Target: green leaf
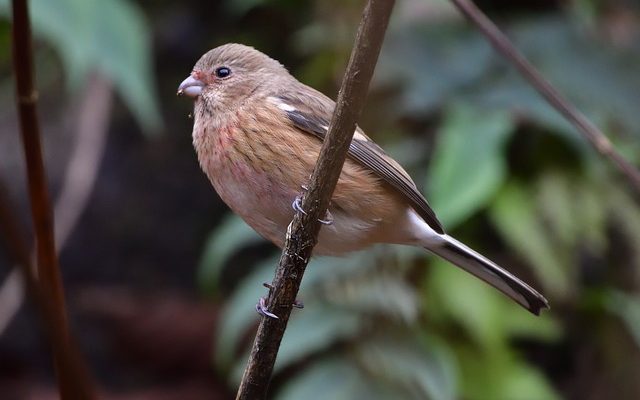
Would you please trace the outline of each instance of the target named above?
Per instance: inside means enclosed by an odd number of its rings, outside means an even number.
[[[622,126],[623,130],[638,137],[640,129],[637,123],[637,105],[640,101],[640,82],[637,78],[637,71],[640,66],[640,61],[636,54],[618,49],[603,41],[598,41],[593,35],[585,34],[584,27],[577,23],[573,23],[565,17],[554,16],[522,21],[514,26],[511,33],[517,45],[542,72],[544,76],[600,126],[606,131],[609,124],[615,133]]]
[[[558,254],[557,248],[552,238],[540,219],[533,191],[513,181],[502,190],[490,207],[490,218],[504,240],[531,264],[535,268],[535,272],[549,293],[555,297],[564,297],[570,294],[572,280],[569,260]]]
[[[506,349],[504,351],[481,354],[473,351],[460,351],[459,357],[462,368],[463,398],[471,400],[559,400],[560,396],[540,371],[532,367]]]
[[[234,214],[229,214],[223,220],[209,236],[205,245],[204,252],[201,258],[198,269],[198,281],[202,291],[209,294],[217,292],[219,279],[223,271],[223,267],[231,256],[244,247],[263,241],[263,239],[239,217]]]
[[[362,316],[336,307],[331,307],[318,302],[314,302],[305,306],[302,310],[298,311],[294,309],[281,345],[275,367],[275,373],[309,356],[322,351],[341,340],[356,337],[358,332],[362,329]]]
[[[555,341],[561,336],[561,327],[548,313],[544,313],[539,317],[534,316],[492,287],[463,271],[440,259],[435,259],[427,281],[426,293],[428,298],[426,307],[429,313],[444,314],[453,319],[464,328],[466,333],[485,349],[494,351],[498,351],[503,348],[511,337],[526,337],[546,341]]]
[[[337,306],[356,311],[362,315],[379,316],[384,316],[390,319],[400,320],[406,324],[411,324],[417,320],[419,308],[419,302],[413,287],[407,283],[399,273],[376,271],[365,277],[344,280],[331,288],[331,296],[327,299]]]
[[[313,363],[310,367],[287,381],[282,389],[276,396],[276,400],[324,400],[328,399],[337,400],[369,399],[374,400],[389,400],[398,399],[397,394],[390,388],[382,383],[366,379],[358,368],[341,358],[326,358]]]
[[[637,205],[637,201],[629,194],[627,189],[618,185],[612,184],[605,188],[608,195],[607,202],[614,223],[625,235],[631,255],[629,262],[637,268],[640,268],[640,248],[635,244],[640,243],[640,209]]]
[[[229,14],[233,16],[239,17],[244,15],[250,11],[254,8],[262,5],[268,1],[266,0],[227,0],[224,5]]]
[[[279,254],[256,265],[254,271],[243,279],[226,303],[225,308],[221,316],[219,333],[216,342],[216,364],[219,368],[226,369],[230,367],[238,347],[239,342],[250,327],[258,321],[258,316],[255,310],[255,305],[259,297],[267,295],[267,290],[263,287],[262,282],[272,282],[274,272],[279,260]],[[356,273],[376,266],[372,253],[361,252],[353,254],[346,258],[324,257],[313,259],[308,267],[301,285],[300,295],[306,304],[301,313],[307,314],[308,309],[313,311],[321,301],[322,291],[314,293],[324,287],[331,288],[335,282],[341,282]],[[225,236],[234,236],[223,231],[219,234]],[[229,220],[228,227],[237,226]],[[323,317],[318,317],[318,321],[323,321]]]
[[[613,314],[618,316],[624,323],[628,331],[633,338],[639,349],[640,347],[640,296],[628,294],[618,290],[612,290],[605,295],[606,302],[605,305],[608,310]]]
[[[83,84],[92,69],[97,69],[113,82],[116,89],[144,129],[148,132],[158,131],[161,125],[158,98],[153,80],[154,74],[151,63],[151,48],[149,28],[146,19],[138,6],[128,0],[31,0],[30,11],[35,34],[52,45],[59,52],[64,65],[69,87],[74,89]],[[9,16],[9,0],[0,0],[0,13],[5,16]]]
[[[435,340],[420,341],[416,338],[405,334],[397,337],[393,336],[387,336],[375,337],[358,346],[356,352],[358,359],[375,381],[385,382],[407,393],[397,398],[407,398],[440,400],[457,399],[457,373],[455,369],[455,363],[448,349]]]
[[[563,254],[567,254],[566,259],[576,259],[569,256],[585,249],[594,256],[602,256],[606,247],[607,208],[614,203],[609,190],[602,190],[602,183],[590,179],[586,179],[579,175],[554,171],[544,172],[536,184],[535,192],[541,217],[549,228],[556,247],[560,249]],[[573,260],[572,265],[580,261]]]
[[[439,133],[438,141],[428,175],[431,203],[446,227],[452,228],[486,205],[503,183],[506,173],[506,168],[503,150],[505,142],[514,129],[514,123],[508,114],[500,112],[483,112],[464,106],[457,106],[448,111]]]
[[[495,57],[488,43],[476,32],[461,25],[438,23],[425,24],[421,21],[415,24],[391,25],[376,71],[376,83],[380,85],[393,86],[403,86],[397,106],[402,114],[414,116],[428,114],[454,98],[456,92],[465,88],[482,77],[493,63]],[[392,19],[392,23],[403,22],[399,19]]]

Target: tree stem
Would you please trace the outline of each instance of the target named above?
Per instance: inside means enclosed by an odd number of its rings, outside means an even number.
[[[260,323],[249,359],[236,398],[240,400],[265,399],[278,351],[304,272],[312,253],[321,225],[319,220],[324,219],[327,210],[351,142],[357,122],[363,108],[368,88],[377,60],[395,0],[369,0],[364,10],[348,65],[338,97],[334,113],[307,191],[303,195],[301,206],[307,213],[297,212],[288,228],[284,247],[267,300],[269,310],[277,315],[279,319],[263,317]]]
[[[37,277],[34,277],[33,287],[37,293],[36,297],[49,332],[54,355],[54,361],[61,399],[89,399],[94,397],[93,390],[86,370],[70,337],[64,298],[64,294],[55,247],[53,216],[42,154],[39,124],[37,116],[37,101],[38,95],[34,82],[34,74],[32,40],[27,0],[12,0],[12,39],[13,61],[17,87],[17,101],[23,147],[26,161],[29,195],[35,236],[37,257]],[[34,272],[30,267],[30,258],[22,254],[19,261],[29,275]]]

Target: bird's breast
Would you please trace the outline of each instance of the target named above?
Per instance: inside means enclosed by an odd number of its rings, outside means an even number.
[[[271,156],[262,153],[255,143],[251,143],[246,130],[236,124],[217,127],[204,126],[199,129],[194,128],[194,144],[201,167],[211,182],[219,196],[235,213],[239,215],[260,234],[274,242],[283,238],[288,223],[294,214],[290,204],[300,190],[279,174]]]
[[[196,118],[193,134],[193,140],[200,164],[222,200],[257,232],[277,245],[282,247],[287,227],[293,216],[292,202],[308,181],[317,159],[321,144],[317,138],[303,133],[277,119],[277,112],[271,111],[262,113],[244,114],[235,114],[224,123],[219,120]],[[333,196],[330,211],[334,221],[321,229],[316,254],[337,254],[360,249],[374,242],[394,240],[388,237],[389,226],[406,207],[368,170],[347,159]]]

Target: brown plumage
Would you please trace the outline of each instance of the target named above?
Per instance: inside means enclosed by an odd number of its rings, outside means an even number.
[[[299,82],[279,63],[253,48],[237,44],[228,44],[209,51],[196,64],[190,76],[181,84],[178,92],[195,98],[193,141],[202,168],[225,203],[259,233],[282,248],[286,229],[293,216],[292,203],[310,176],[335,106],[333,101],[318,91]],[[446,234],[429,205],[404,169],[361,131],[358,127],[329,208],[333,223],[321,228],[314,254],[341,254],[366,248],[375,243],[395,243],[421,246],[486,281],[535,314],[548,305],[544,297],[513,275]]]

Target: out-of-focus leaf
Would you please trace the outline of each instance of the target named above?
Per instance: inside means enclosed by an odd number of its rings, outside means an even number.
[[[626,236],[632,255],[631,261],[636,268],[640,268],[640,247],[636,245],[640,242],[640,209],[635,201],[626,190],[612,184],[611,186],[606,188],[609,198],[607,199],[611,214],[617,225]]]
[[[294,309],[279,349],[274,370],[274,374],[314,354],[319,354],[337,342],[354,338],[362,327],[364,320],[361,315],[329,306],[323,303],[315,302],[310,305],[305,305],[304,309],[300,310]],[[239,384],[249,356],[249,349],[246,349],[245,355],[236,359],[237,361],[230,374],[230,379],[235,387]]]
[[[628,331],[632,336],[639,349],[640,347],[640,297],[636,295],[632,295],[616,290],[611,290],[605,297],[606,301],[605,306],[611,313],[620,317],[626,326]]]
[[[550,294],[557,298],[569,295],[572,288],[570,284],[571,280],[569,265],[558,253],[552,239],[540,220],[533,191],[513,181],[502,190],[490,207],[489,214],[494,225],[500,233],[505,241],[527,260],[535,269],[536,274]]]
[[[554,228],[555,232],[555,236],[564,246],[573,247],[580,236],[577,230],[578,226],[572,212],[572,208],[579,199],[575,197],[575,193],[574,189],[567,180],[563,177],[556,173],[548,173],[544,175],[539,186],[539,197],[542,204],[541,208],[548,218],[547,219]]]
[[[606,247],[606,219],[608,206],[611,202],[607,194],[603,192],[600,184],[584,177],[557,171],[550,171],[543,174],[536,185],[536,198],[539,204],[540,216],[552,230],[555,246],[564,249],[563,253],[572,254],[581,249],[587,249],[592,255],[601,255]]]
[[[430,200],[439,217],[448,228],[452,228],[481,208],[485,206],[502,184],[505,176],[506,168],[503,149],[506,140],[514,129],[514,123],[508,114],[499,112],[482,112],[466,107],[458,106],[449,111],[442,126],[429,171]]]
[[[379,248],[374,247],[365,251],[352,253],[344,257],[314,257],[310,262],[305,273],[301,286],[301,291],[306,291],[312,288],[318,288],[324,285],[332,288],[335,282],[340,282],[351,277],[361,274],[368,273],[375,268],[383,251]]]
[[[244,247],[261,242],[263,239],[239,217],[234,214],[229,214],[209,236],[205,245],[203,254],[198,269],[198,281],[203,292],[210,294],[215,293],[218,288],[218,282],[224,266],[229,257]]]
[[[545,313],[538,317],[532,315],[492,287],[463,271],[438,258],[433,263],[428,279],[426,290],[428,301],[427,305],[428,313],[445,313],[453,318],[459,324],[464,327],[466,332],[485,348],[496,352],[505,345],[510,337],[514,336],[534,338],[547,341],[557,340],[561,332],[560,327],[555,320]],[[442,310],[434,309],[436,306]]]
[[[463,398],[471,400],[483,400],[487,399],[498,400],[560,400],[559,395],[540,371],[530,366],[512,354],[506,348],[501,352],[493,352],[489,355],[481,354],[471,351],[460,351],[459,356],[461,363],[463,378]]]
[[[457,398],[457,374],[455,368],[455,363],[448,349],[434,340],[425,341],[422,343],[412,336],[405,335],[401,337],[376,337],[358,346],[356,352],[358,358],[364,367],[376,380],[387,381],[408,394],[397,398],[407,398],[441,400],[453,399]]]
[[[331,287],[331,293],[328,299],[337,306],[356,311],[364,315],[383,315],[390,319],[396,319],[408,324],[417,321],[419,302],[414,288],[404,281],[399,274],[393,275],[389,272],[377,271],[368,276],[358,279],[347,280]]]
[[[221,318],[220,328],[217,342],[216,364],[222,368],[228,368],[233,361],[238,342],[246,331],[259,319],[255,309],[255,304],[260,297],[267,295],[267,290],[263,287],[262,282],[272,282],[274,272],[279,260],[279,255],[274,255],[274,257],[258,264],[253,273],[243,279],[234,292],[231,298],[227,300],[226,306]],[[333,282],[339,282],[353,275],[375,266],[375,253],[359,252],[344,258],[324,257],[313,259],[307,268],[300,292],[301,300],[307,304],[301,312],[307,314],[309,309],[313,311],[321,301],[318,290],[324,285],[331,286]],[[324,319],[322,317],[318,317],[320,322]],[[316,296],[312,296],[315,290]],[[311,297],[307,296],[311,291]]]
[[[154,74],[151,64],[151,47],[149,29],[145,18],[138,6],[128,0],[32,0],[29,5],[35,34],[51,43],[61,56],[70,88],[75,88],[82,84],[91,70],[96,69],[112,80],[117,90],[146,132],[158,131],[161,124],[158,99],[153,80]],[[0,14],[7,16],[9,12],[9,0],[0,0]]]
[[[329,358],[317,361],[310,367],[298,375],[287,381],[283,388],[276,396],[276,400],[324,400],[328,399],[337,400],[370,399],[375,400],[391,400],[398,399],[397,393],[387,385],[365,378],[358,368],[341,358]]]
[[[356,336],[362,325],[362,315],[316,302],[306,306],[300,311],[294,310],[282,342],[275,367],[276,372],[310,355],[320,352],[338,341]]]
[[[418,256],[424,254],[424,250],[411,247],[382,245],[373,247],[365,251],[354,253],[346,257],[324,257],[313,259],[306,271],[301,290],[304,297],[314,293],[320,298],[339,307],[371,316],[375,315],[410,323],[416,319],[419,307],[419,302],[413,287],[405,281],[404,272]]]
[[[618,127],[622,125],[625,131],[640,137],[640,128],[637,123],[637,105],[640,101],[640,80],[636,72],[640,66],[640,61],[636,54],[626,54],[620,50],[614,51],[611,45],[601,42],[584,32],[578,24],[572,23],[565,18],[549,17],[526,21],[517,24],[511,29],[511,33],[518,46],[557,88],[578,105],[606,131],[608,123]]]
[[[240,16],[245,14],[254,8],[263,4],[268,0],[227,0],[225,3],[225,7],[231,15]]]
[[[515,112],[523,119],[547,127],[551,132],[571,139],[570,143],[584,151],[590,148],[570,124],[559,115],[513,68],[493,52],[478,32],[463,24],[426,24],[422,21],[407,24],[403,21],[404,25],[391,28],[378,67],[377,82],[389,86],[403,85],[396,106],[400,114],[415,117],[431,116],[434,111],[455,99],[464,98],[483,109],[508,110]],[[637,71],[640,67],[640,60],[635,54],[616,49],[584,31],[584,26],[565,17],[528,18],[506,27],[509,35],[521,51],[562,94],[573,102],[606,132],[616,135],[633,134],[636,138],[640,133],[635,105],[640,103],[640,82]]]
[[[480,79],[490,66],[494,56],[487,42],[475,31],[459,26],[432,23],[426,24],[422,22],[402,27],[391,27],[381,54],[375,78],[377,84],[390,86],[403,85],[403,90],[397,108],[401,113],[411,115],[423,115],[431,113],[438,107],[454,99],[455,93]]]

